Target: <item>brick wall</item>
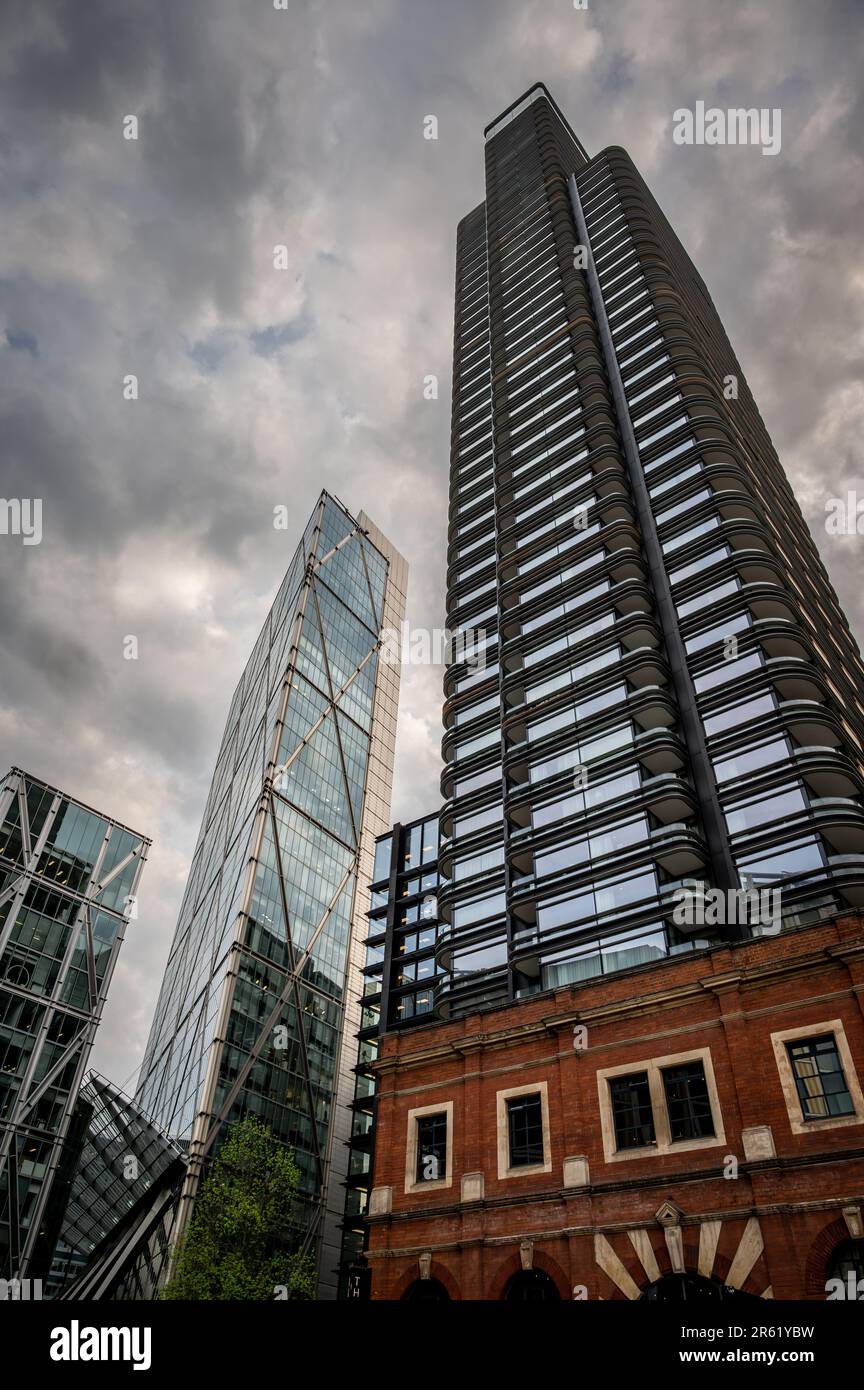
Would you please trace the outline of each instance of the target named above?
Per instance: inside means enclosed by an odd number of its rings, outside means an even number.
[[[857,1233],[855,1208],[864,1209],[864,1113],[839,1123],[817,1122],[796,1133],[770,1034],[841,1021],[855,1071],[864,1082],[864,917],[853,913],[798,931],[722,947],[557,991],[465,1019],[388,1036],[382,1041],[369,1256],[374,1298],[398,1298],[425,1272],[438,1279],[451,1298],[501,1298],[510,1276],[523,1267],[544,1270],[564,1297],[634,1298],[660,1275],[676,1269],[709,1276],[753,1294],[779,1298],[824,1297],[825,1265],[839,1242]],[[640,1149],[623,1159],[604,1149],[598,1071],[706,1051],[716,1080],[716,1109],[723,1136],[688,1147],[671,1143],[668,1153]],[[499,1177],[496,1093],[532,1083],[547,1084],[550,1171]],[[406,1146],[409,1110],[449,1102],[454,1106],[452,1167],[448,1187],[406,1192]],[[575,1027],[585,1028],[584,1046],[574,1047]]]

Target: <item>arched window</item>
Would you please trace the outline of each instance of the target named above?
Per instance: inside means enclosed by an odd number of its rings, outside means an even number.
[[[542,1271],[533,1269],[520,1271],[512,1276],[504,1290],[503,1301],[538,1301],[545,1302],[560,1301],[560,1296],[556,1285],[549,1275]]]
[[[411,1285],[403,1296],[403,1301],[449,1301],[449,1296],[445,1288],[436,1278],[418,1279]]]
[[[828,1279],[840,1279],[845,1289],[858,1288],[864,1280],[864,1241],[850,1239],[837,1246],[830,1257],[827,1273]]]
[[[701,1302],[734,1299],[754,1299],[755,1296],[725,1285],[716,1280],[693,1274],[673,1274],[666,1275],[643,1291],[641,1301]]]

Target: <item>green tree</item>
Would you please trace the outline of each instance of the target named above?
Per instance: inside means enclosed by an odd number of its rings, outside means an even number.
[[[187,1232],[178,1244],[174,1275],[160,1296],[173,1301],[311,1299],[315,1296],[314,1266],[310,1256],[297,1251],[291,1216],[300,1175],[292,1153],[274,1139],[265,1125],[253,1116],[233,1125],[200,1189]]]

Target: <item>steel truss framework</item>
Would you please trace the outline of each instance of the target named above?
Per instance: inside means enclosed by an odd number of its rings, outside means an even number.
[[[186,1226],[205,1165],[230,1123],[252,1112],[294,1150],[302,1175],[298,1222],[306,1247],[314,1248],[323,1212],[333,1145],[331,1119],[337,1086],[351,925],[361,852],[371,853],[372,835],[364,826],[364,811],[389,563],[340,504],[323,493],[238,687],[228,720],[136,1097],[166,1130],[188,1141],[188,1168],[174,1232],[176,1240]],[[199,992],[194,974],[205,953],[208,973]]]
[[[114,1297],[124,1272],[146,1254],[149,1237],[163,1207],[176,1198],[185,1164],[181,1148],[160,1132],[134,1102],[104,1078],[91,1071],[81,1088],[76,1115],[81,1133],[63,1221],[47,1288],[48,1296],[81,1298]]]
[[[0,789],[0,1277],[41,1277],[50,1252],[41,1233],[76,1098],[129,917],[134,916],[137,887],[150,842],[143,836],[71,799],[20,770],[11,769]]]

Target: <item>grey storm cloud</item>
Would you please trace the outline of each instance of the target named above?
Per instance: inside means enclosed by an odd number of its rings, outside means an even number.
[[[155,840],[93,1060],[119,1084],[129,1083],[141,1057],[230,696],[296,541],[272,526],[274,506],[287,504],[300,525],[323,484],[355,510],[366,509],[411,561],[409,617],[419,627],[443,624],[455,223],[483,197],[483,126],[537,78],[547,83],[590,152],[618,143],[630,151],[708,284],[856,633],[864,629],[860,538],[825,536],[825,499],[856,488],[864,501],[862,363],[862,18],[859,0],[591,0],[586,11],[562,0],[296,0],[284,12],[262,0],[6,0],[0,11],[0,183],[5,193],[0,265],[0,493],[44,499],[42,545],[0,536],[0,762],[25,766]],[[438,803],[441,670],[410,666],[404,670],[393,814],[409,818]],[[674,146],[671,114],[700,100],[709,105],[782,108],[783,150],[770,160],[751,148]],[[439,401],[423,400],[426,375],[440,377]],[[138,637],[139,661],[123,661],[126,636]],[[438,140],[423,139],[423,119],[438,116]],[[123,400],[125,376],[138,377],[138,400]],[[138,117],[138,140],[122,138],[126,116]],[[288,269],[274,269],[274,246],[287,247]]]

